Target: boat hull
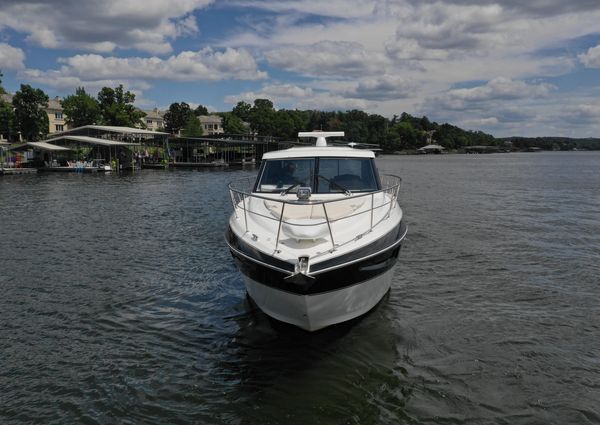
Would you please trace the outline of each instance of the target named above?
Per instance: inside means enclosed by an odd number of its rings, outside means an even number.
[[[241,241],[230,231],[227,239],[232,254],[243,276],[248,294],[262,311],[275,319],[312,331],[353,319],[366,313],[376,305],[390,288],[394,266],[399,255],[402,240],[406,234],[406,228],[401,222],[396,228],[374,243],[352,253],[335,257],[321,263],[320,272],[307,275],[293,272],[293,268],[285,270],[286,264],[256,250]]]
[[[261,310],[270,317],[283,322],[294,325],[308,331],[314,331],[362,316],[376,306],[390,288],[394,269],[390,269],[380,275],[365,282],[327,292],[307,295],[298,294],[276,289],[262,284],[244,275],[244,280],[248,294]]]

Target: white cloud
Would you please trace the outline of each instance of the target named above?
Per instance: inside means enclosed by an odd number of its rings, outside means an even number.
[[[362,44],[354,42],[346,42],[323,41],[309,46],[285,46],[265,52],[265,56],[271,66],[306,75],[319,76],[332,75],[341,76],[369,75],[382,69],[388,61],[384,54],[367,50]]]
[[[340,18],[356,18],[365,17],[371,15],[375,9],[378,2],[370,2],[362,0],[330,0],[326,1],[320,0],[295,0],[289,1],[274,0],[260,1],[252,0],[248,1],[242,0],[232,2],[232,4],[246,8],[251,7],[279,13],[285,12],[289,12]]]
[[[245,101],[251,104],[255,99],[262,98],[266,98],[272,101],[277,108],[293,108],[306,109],[329,110],[340,110],[361,109],[366,110],[374,105],[366,99],[345,97],[334,92],[322,90],[315,90],[309,87],[301,87],[296,85],[286,84],[264,85],[260,90],[244,92],[236,95],[230,95],[225,98],[226,103],[233,105],[240,101]]]
[[[588,68],[600,68],[600,45],[591,48],[584,54],[580,54],[578,57],[583,64]]]
[[[501,42],[498,25],[507,18],[503,16],[502,9],[499,5],[478,6],[459,6],[449,7],[440,3],[430,6],[424,6],[414,9],[419,13],[414,15],[412,19],[397,27],[397,40],[409,39],[414,41],[423,49],[443,50],[466,49],[476,49],[488,44]]]
[[[25,54],[22,49],[13,47],[8,44],[4,43],[0,43],[0,70],[19,70],[25,68],[24,62],[25,58]]]
[[[458,98],[467,101],[482,101],[500,99],[506,100],[522,98],[541,97],[547,96],[554,86],[545,83],[537,84],[528,84],[522,81],[516,81],[501,77],[488,81],[487,85],[465,89],[456,89],[449,92],[452,97]]]
[[[277,105],[283,105],[296,100],[312,97],[314,94],[312,88],[303,88],[299,86],[290,84],[276,84],[263,86],[259,91],[250,91],[241,93],[237,95],[231,95],[226,97],[224,102],[233,105],[240,101],[245,101],[251,103],[256,99],[261,98],[271,99]]]
[[[197,52],[185,51],[165,59],[154,57],[147,58],[139,57],[120,58],[116,57],[106,57],[95,54],[78,55],[60,60],[63,65],[60,69],[47,71],[33,70],[27,70],[24,75],[35,81],[44,81],[51,86],[71,84],[70,82],[91,82],[101,80],[153,80],[190,81],[212,81],[230,79],[255,80],[266,78],[267,74],[258,69],[258,65],[249,52],[243,49],[226,49],[222,51],[216,51],[210,48],[205,48]],[[56,83],[51,82],[56,79]]]
[[[300,99],[297,103],[299,108],[302,109],[333,111],[341,110],[342,111],[356,109],[365,111],[372,110],[376,107],[376,103],[360,98],[349,98],[331,94],[332,93],[320,93],[312,97],[304,99]]]
[[[432,99],[428,100],[429,104],[440,105],[447,109],[458,110],[465,110],[481,108],[481,104],[488,102],[511,101],[522,99],[530,99],[547,97],[555,87],[547,83],[531,84],[521,81],[517,81],[502,77],[491,80],[484,85],[470,88],[456,89],[449,90],[443,94],[435,96]]]
[[[401,76],[393,75],[384,75],[380,77],[367,78],[351,83],[351,87],[339,93],[345,97],[354,98],[360,98],[370,100],[388,100],[408,97],[414,94],[417,88],[415,82]]]
[[[88,93],[94,94],[104,87],[115,87],[121,84],[127,89],[131,91],[142,95],[143,91],[152,87],[149,83],[139,80],[131,80],[118,78],[114,79],[109,78],[92,80],[87,79],[76,76],[69,76],[61,75],[60,71],[43,71],[32,69],[26,69],[20,74],[27,80],[39,84],[68,92],[72,92],[78,87],[84,87]]]
[[[104,1],[86,0],[39,1],[4,0],[0,15],[0,28],[7,27],[27,35],[26,40],[31,43],[46,48],[74,48],[97,52],[110,52],[117,48],[128,49],[136,49],[156,54],[164,54],[172,51],[171,41],[178,37],[198,33],[198,28],[195,17],[191,13],[195,10],[206,7],[213,0],[172,0],[168,1],[150,0],[108,0]]]
[[[468,128],[473,128],[473,127],[477,128],[494,126],[498,124],[499,122],[498,118],[494,117],[486,117],[484,118],[464,120],[460,123]]]
[[[567,107],[566,112],[567,116],[575,123],[581,125],[588,125],[591,123],[597,124],[600,120],[600,103],[594,104],[581,104]]]
[[[10,62],[24,79],[69,91],[79,85],[91,87],[113,86],[121,82],[140,92],[163,81],[219,81],[225,79],[248,79],[243,93],[225,98],[228,103],[264,97],[283,107],[341,110],[356,108],[389,116],[406,112],[483,129],[493,129],[496,134],[543,129],[564,132],[564,117],[584,123],[589,128],[599,128],[593,121],[600,85],[586,84],[586,91],[565,97],[575,84],[561,85],[578,66],[586,66],[590,74],[600,70],[600,45],[575,55],[583,42],[597,39],[600,5],[599,0],[441,0],[231,0],[216,3],[210,14],[232,11],[231,25],[216,34],[204,33],[202,9],[214,0],[2,0],[0,11],[0,30],[10,29],[3,37],[25,38],[33,52],[38,45],[50,49],[82,49],[81,54],[62,59],[54,69],[24,70],[24,52],[20,49],[0,51],[0,69]],[[214,48],[171,53],[182,37],[188,43],[202,43],[206,35]],[[157,89],[151,94],[164,104],[167,90]],[[557,88],[540,81],[558,75]],[[263,63],[278,80],[269,80]],[[131,54],[133,48],[150,54]],[[211,97],[208,102],[222,101]]]
[[[512,0],[445,0],[445,3],[456,5],[486,5],[501,4],[502,8],[508,11],[537,18],[579,12],[598,10],[600,4],[595,0],[573,0],[566,2],[563,0],[536,0],[532,1]],[[439,0],[420,0],[424,3],[435,3]]]
[[[362,46],[369,52],[383,53],[382,47],[389,38],[394,36],[399,21],[391,17],[376,15],[360,19],[344,19],[329,21],[325,23],[307,23],[303,21],[297,22],[296,18],[272,20],[270,26],[265,26],[263,31],[257,33],[252,27],[249,31],[237,32],[233,35],[222,40],[221,45],[226,46],[252,46],[267,50],[274,50],[280,47],[290,47],[311,46],[325,41],[332,42],[352,43]]]

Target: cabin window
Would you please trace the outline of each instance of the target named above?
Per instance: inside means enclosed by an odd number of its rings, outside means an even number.
[[[315,161],[312,157],[308,159],[302,158],[292,158],[290,159],[272,160],[266,161],[258,187],[258,192],[279,192],[292,186],[299,187],[304,186],[313,188]]]
[[[319,172],[317,178],[317,188],[316,193],[333,193],[342,192],[345,190],[360,192],[367,191],[374,191],[378,190],[378,186],[373,167],[373,163],[370,159],[358,158],[321,158],[319,161]]]

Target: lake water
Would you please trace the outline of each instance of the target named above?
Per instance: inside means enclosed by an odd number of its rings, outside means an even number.
[[[400,198],[409,230],[388,296],[362,320],[310,334],[274,323],[246,302],[243,282],[224,243],[223,234],[231,208],[225,183],[257,171],[147,171],[125,175],[62,174],[0,177],[0,424],[483,424],[600,424],[600,152],[480,155],[407,156],[378,158],[379,169],[404,177]]]

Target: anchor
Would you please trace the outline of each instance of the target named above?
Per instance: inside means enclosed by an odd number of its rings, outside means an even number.
[[[295,265],[294,273],[289,276],[285,277],[284,280],[292,283],[305,290],[309,289],[315,282],[317,278],[308,275],[309,263],[309,256],[302,256],[298,257],[298,261]]]

